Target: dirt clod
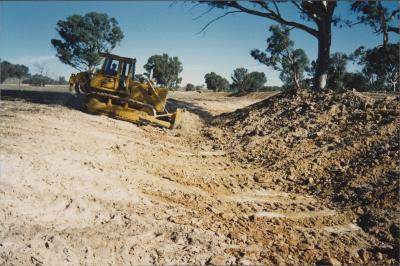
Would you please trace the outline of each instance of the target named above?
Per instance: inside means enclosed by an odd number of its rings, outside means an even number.
[[[33,100],[30,94],[2,92],[1,113],[2,157],[0,191],[0,231],[4,232],[0,252],[0,264],[74,265],[177,264],[247,265],[264,264],[312,265],[318,262],[327,265],[379,264],[398,265],[399,224],[396,218],[399,208],[397,193],[399,184],[397,161],[399,154],[399,104],[397,98],[378,97],[350,92],[340,93],[330,92],[320,93],[308,92],[271,94],[261,93],[234,97],[221,93],[173,92],[169,107],[185,107],[185,125],[179,129],[164,130],[150,126],[141,126],[103,116],[92,115],[75,108],[74,97],[63,103],[46,98],[46,92],[39,92]]]

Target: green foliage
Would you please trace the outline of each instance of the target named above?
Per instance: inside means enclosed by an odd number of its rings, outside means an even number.
[[[152,75],[156,80],[159,85],[164,86],[168,88],[178,88],[182,80],[179,75],[183,70],[182,64],[177,57],[170,57],[165,53],[161,55],[154,55],[149,58],[147,62],[144,66],[144,68],[147,72],[148,77],[152,71]]]
[[[196,85],[195,88],[196,91],[199,91],[204,89],[204,85]]]
[[[7,61],[2,61],[0,65],[1,72],[0,75],[0,80],[2,84],[7,78],[16,78],[21,79],[27,76],[28,76],[29,70],[28,66],[17,64],[13,64]]]
[[[267,79],[264,73],[262,72],[254,72],[248,73],[248,70],[244,68],[238,68],[236,69],[235,69],[232,76],[231,77],[233,81],[232,86],[231,84],[231,89],[237,90],[239,92],[246,92],[257,91],[261,89],[267,81]]]
[[[284,89],[280,86],[265,86],[260,89],[259,90],[260,92],[275,91],[280,91]]]
[[[35,74],[30,76],[21,83],[25,84],[29,84],[35,86],[44,86],[47,84],[54,85],[67,84],[67,83],[64,77],[61,77],[57,80],[55,80],[47,76],[46,76],[39,74]]]
[[[190,83],[188,83],[185,88],[186,91],[194,91],[195,89],[195,85],[194,85]]]
[[[344,83],[344,77],[346,73],[346,67],[348,59],[347,55],[343,53],[333,53],[335,54],[331,54],[329,61],[328,73],[327,86],[329,89],[338,90],[343,88],[345,84]]]
[[[253,91],[257,91],[261,89],[267,81],[267,79],[264,73],[262,72],[252,72],[245,76],[244,84],[246,84],[245,89],[245,91],[249,91],[247,92]]]
[[[65,21],[59,20],[56,26],[56,30],[62,39],[52,39],[51,42],[57,52],[56,56],[60,59],[60,61],[82,71],[85,70],[92,70],[101,62],[100,52],[108,53],[120,43],[124,36],[122,31],[114,17],[109,18],[107,14],[102,13],[90,12],[83,16],[79,15],[73,15],[68,17]]]
[[[358,91],[364,91],[368,90],[368,81],[366,77],[361,73],[355,72],[357,73],[345,72],[343,78],[343,84],[344,88],[349,89],[355,89]]]
[[[400,17],[400,9],[397,5],[396,9],[390,10],[383,5],[383,1],[355,1],[351,6],[351,10],[357,14],[357,22],[365,24],[369,26],[373,29],[374,33],[383,35],[383,45],[385,46],[389,41],[388,36],[388,32],[394,32],[399,34],[400,30],[398,24]],[[393,23],[392,25],[389,23]]]
[[[317,90],[325,89],[332,36],[332,26],[341,26],[350,22],[342,19],[340,16],[333,15],[337,6],[337,1],[269,1],[265,0],[251,1],[207,1],[203,0],[199,3],[205,3],[211,6],[208,12],[213,8],[230,9],[223,14],[207,23],[201,31],[203,31],[210,25],[216,21],[230,14],[237,13],[246,13],[266,19],[274,21],[284,27],[290,27],[290,30],[295,28],[303,31],[309,34],[318,41],[318,54],[315,75],[313,78],[313,87]],[[267,65],[274,65],[278,58],[274,55],[278,53],[273,49],[263,54],[257,50],[253,51],[253,56],[261,62],[267,60]],[[289,88],[293,82],[295,88],[300,88],[302,71],[298,71],[288,70],[294,72],[294,75],[282,74],[282,78],[289,81],[288,76],[293,77],[289,83]],[[292,6],[300,16],[297,20],[292,16],[287,16],[290,12],[280,12],[280,6]],[[282,50],[282,47],[291,47],[289,39],[282,39],[288,42],[276,42],[272,46],[277,48],[277,50]],[[301,61],[305,59],[305,54],[298,51],[295,56],[301,56],[296,60]],[[285,34],[283,29],[283,35],[288,35],[289,30]],[[291,62],[297,59],[289,58]],[[300,20],[305,20],[304,24]],[[267,55],[270,51],[272,55]],[[274,42],[272,38],[270,42]]]
[[[228,91],[229,89],[229,84],[228,80],[227,80],[221,76],[216,74],[215,72],[210,72],[205,75],[205,82],[207,86],[207,89],[215,91]]]
[[[396,88],[396,84],[399,84],[400,80],[399,70],[400,66],[399,61],[400,56],[399,43],[389,43],[385,46],[378,46],[371,49],[365,49],[362,47],[358,48],[352,55],[352,57],[359,65],[363,66],[362,72],[367,79],[368,79],[369,87],[374,90],[391,90]]]
[[[231,85],[231,88],[238,91],[245,91],[245,78],[247,74],[248,76],[248,70],[244,68],[235,68],[231,77],[231,78],[233,81]]]
[[[347,61],[349,60],[349,56],[343,53],[338,52],[330,55],[328,71],[327,88],[334,90],[339,90],[345,88],[349,88],[345,83],[344,78],[347,73],[346,71]],[[311,78],[315,75],[316,62],[312,61],[309,67],[305,68]],[[311,79],[307,79],[309,87],[312,81]],[[348,78],[351,76],[347,76]]]
[[[299,90],[304,74],[305,70],[309,63],[308,57],[307,57],[303,49],[294,49],[294,43],[289,37],[290,29],[284,26],[272,25],[269,30],[272,34],[267,40],[267,47],[265,52],[255,49],[251,51],[251,56],[259,62],[271,67],[276,70],[280,71],[280,78],[284,83],[286,87],[293,87]]]

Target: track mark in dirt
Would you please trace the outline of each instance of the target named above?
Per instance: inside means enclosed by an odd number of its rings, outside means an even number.
[[[379,246],[379,241],[358,228],[354,214],[330,205],[316,197],[290,191],[283,192],[281,185],[276,182],[277,176],[270,176],[263,166],[235,158],[233,153],[198,132],[203,125],[199,118],[188,112],[186,128],[170,131],[146,126],[142,127],[100,116],[94,116],[60,106],[51,106],[22,102],[3,101],[1,106],[3,123],[1,148],[3,161],[0,203],[2,218],[0,228],[4,233],[0,255],[7,263],[30,264],[32,256],[44,263],[95,264],[204,264],[211,262],[242,264],[313,264],[326,256],[336,257],[344,264],[361,264],[368,255],[371,261],[376,261],[375,254],[369,251],[370,246]],[[255,99],[214,99],[215,95],[196,95],[193,99],[184,94],[180,100],[210,115],[232,110],[238,104],[246,105]]]

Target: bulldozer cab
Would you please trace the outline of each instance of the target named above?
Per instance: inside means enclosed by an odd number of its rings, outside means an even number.
[[[133,79],[135,72],[135,67],[136,59],[132,58],[123,57],[111,54],[102,53],[103,59],[100,69],[97,69],[94,73],[82,72],[71,75],[69,83],[76,88],[81,89],[84,94],[84,100],[86,109],[90,112],[95,113],[103,113],[117,118],[135,123],[144,124],[152,124],[168,128],[174,128],[180,124],[182,112],[179,108],[173,113],[168,112],[166,105],[167,89],[156,87],[154,82],[150,80],[137,82]]]
[[[136,59],[132,58],[122,57],[115,55],[102,53],[103,59],[101,69],[96,72],[93,76],[90,82],[90,86],[94,88],[98,88],[113,92],[116,91],[124,91],[128,92],[129,84],[132,80],[133,75],[134,77]]]

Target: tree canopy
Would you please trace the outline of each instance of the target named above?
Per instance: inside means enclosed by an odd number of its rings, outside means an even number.
[[[378,1],[355,1],[351,6],[351,10],[357,14],[357,23],[362,23],[371,27],[374,34],[382,34],[382,44],[370,49],[366,49],[362,46],[357,49],[350,57],[360,65],[363,66],[362,73],[366,82],[371,89],[376,90],[382,89],[387,90],[391,89],[396,90],[396,85],[400,84],[399,63],[399,43],[389,43],[389,32],[400,34],[400,28],[398,22],[400,18],[400,9],[398,5],[394,8],[390,9],[389,7],[384,5],[384,1],[376,0]]]
[[[346,71],[346,67],[348,59],[348,57],[346,54],[337,52],[331,55],[329,64],[327,85],[329,89],[338,90],[338,89],[342,89],[344,86],[344,79]]]
[[[247,2],[245,1],[199,1],[217,8],[230,9],[224,14],[214,19],[207,23],[203,30],[215,21],[227,15],[234,13],[245,13],[256,16],[275,21],[281,25],[304,31],[317,39],[318,43],[318,56],[316,62],[316,67],[314,79],[314,88],[318,90],[325,88],[327,76],[329,61],[332,33],[331,25],[337,25],[344,21],[339,17],[333,15],[337,5],[336,1],[292,1],[285,3],[281,1],[256,0]],[[281,4],[287,4],[296,10],[300,15],[297,20],[291,20],[286,17],[286,12],[281,12],[280,8]],[[309,21],[313,23],[314,27],[310,25]]]
[[[231,85],[231,89],[237,90],[239,92],[244,92],[257,91],[261,89],[267,81],[267,79],[264,73],[262,72],[253,72],[249,73],[247,69],[243,68],[236,68],[233,73],[231,77],[233,81]]]
[[[205,82],[207,86],[207,89],[215,91],[225,91],[229,90],[229,82],[223,77],[219,75],[214,72],[210,72],[205,75]]]
[[[371,49],[366,49],[363,47],[358,48],[353,54],[352,56],[357,63],[363,67],[362,72],[369,82],[369,86],[374,87],[377,89],[381,88],[383,89],[387,89],[391,88],[395,89],[396,84],[399,84],[400,78],[399,70],[400,66],[399,59],[400,58],[399,43],[389,43],[385,46],[378,46]]]
[[[50,77],[41,75],[42,74],[36,74],[32,75],[29,75],[27,79],[26,79],[21,83],[28,84],[35,86],[45,86],[46,84],[57,85],[65,85],[69,83],[66,81],[65,77],[58,77],[58,79],[54,79]]]
[[[264,64],[271,67],[276,70],[280,71],[280,78],[284,83],[286,87],[293,87],[298,90],[300,87],[304,72],[309,63],[308,58],[303,49],[294,49],[294,43],[289,37],[290,30],[287,26],[272,25],[269,30],[271,32],[271,36],[267,40],[267,47],[264,52],[257,49],[252,50],[251,53],[252,57]]]
[[[65,20],[60,20],[57,22],[56,29],[61,39],[52,39],[51,42],[57,52],[56,56],[60,59],[60,61],[73,67],[81,71],[88,70],[92,70],[100,63],[101,59],[99,53],[103,52],[108,53],[120,43],[124,36],[122,31],[116,19],[103,13],[90,12],[83,16],[79,15],[74,15],[70,16]]]
[[[144,68],[147,72],[148,77],[152,73],[153,78],[155,78],[158,84],[165,87],[170,88],[178,88],[182,80],[179,75],[183,70],[182,64],[177,56],[173,57],[167,56],[169,55],[165,53],[161,55],[154,55],[149,58],[147,62],[144,66]]]
[[[188,83],[185,88],[186,91],[194,91],[195,89],[195,85],[191,83]]]
[[[235,68],[231,77],[232,81],[231,88],[240,91],[244,91],[245,89],[245,78],[247,74],[248,76],[248,70],[245,68]]]
[[[0,75],[1,79],[1,83],[3,83],[7,78],[11,78],[15,77],[16,78],[21,79],[27,76],[28,76],[29,70],[28,66],[17,64],[13,64],[7,61],[2,61],[0,65],[1,73]]]
[[[362,23],[367,25],[373,28],[374,33],[378,34],[382,34],[383,38],[382,46],[386,46],[389,41],[389,32],[400,34],[400,28],[398,24],[400,17],[400,8],[398,7],[392,10],[391,10],[383,5],[383,1],[354,1],[351,6],[351,10],[357,14],[357,19],[358,23]]]

